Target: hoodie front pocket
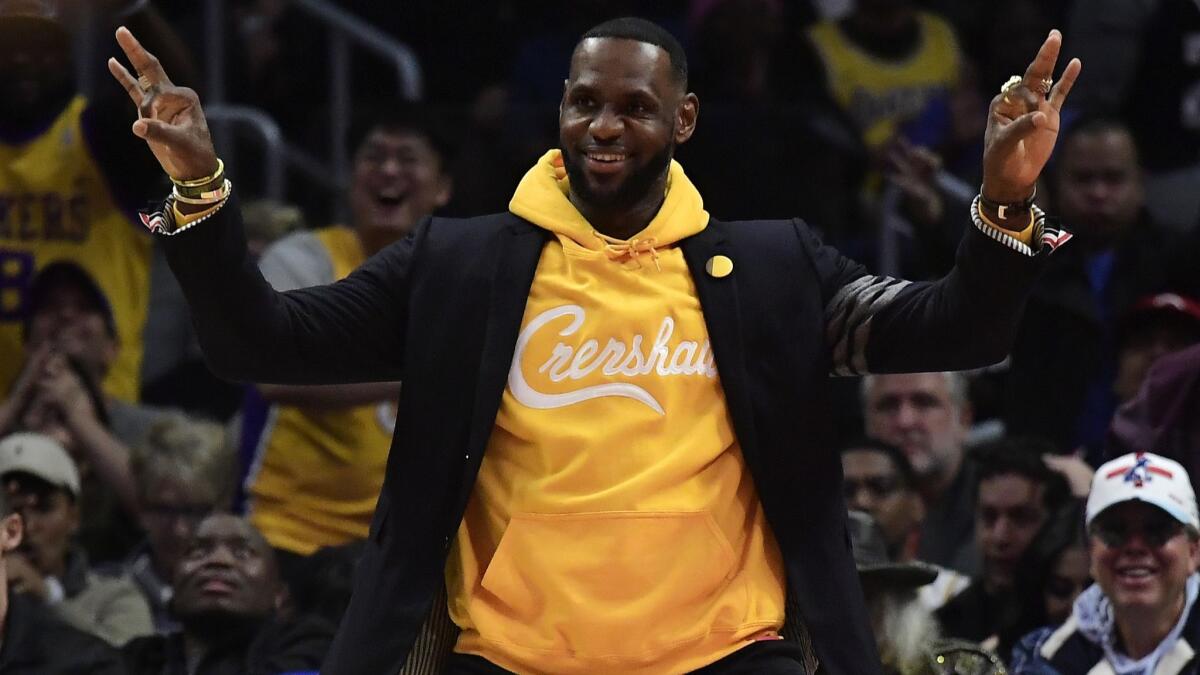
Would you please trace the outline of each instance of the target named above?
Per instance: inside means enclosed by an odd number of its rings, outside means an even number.
[[[716,606],[745,603],[745,592],[729,592],[735,569],[734,551],[710,514],[703,512],[606,512],[573,514],[514,514],[471,602],[470,612],[482,639],[544,653],[635,662],[675,645],[703,637],[713,630],[732,627],[712,625]]]

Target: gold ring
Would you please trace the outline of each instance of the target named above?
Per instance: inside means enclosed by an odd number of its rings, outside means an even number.
[[[140,75],[138,78],[138,83],[139,87],[143,93],[149,92],[153,85],[147,75]]]
[[[1047,95],[1050,93],[1053,83],[1053,79],[1048,77],[1047,78],[1043,78],[1040,82],[1043,91],[1042,92],[1043,95]]]
[[[1009,78],[1002,86],[1000,90],[1005,103],[1009,103],[1013,102],[1009,98],[1009,93],[1016,87],[1021,85],[1023,81],[1022,77],[1015,75]]]

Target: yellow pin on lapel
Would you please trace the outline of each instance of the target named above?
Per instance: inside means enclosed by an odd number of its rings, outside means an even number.
[[[722,255],[717,255],[710,258],[706,263],[706,272],[711,276],[715,278],[722,278],[727,276],[733,272],[733,262],[729,257]]]

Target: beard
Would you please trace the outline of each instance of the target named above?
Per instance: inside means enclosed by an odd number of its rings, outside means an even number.
[[[586,157],[569,149],[566,143],[560,137],[564,167],[568,175],[572,191],[585,203],[609,211],[622,211],[633,207],[647,197],[656,183],[666,172],[674,155],[675,146],[674,139],[660,151],[651,157],[648,162],[639,167],[634,167],[624,181],[611,190],[598,191],[588,182],[583,167]]]

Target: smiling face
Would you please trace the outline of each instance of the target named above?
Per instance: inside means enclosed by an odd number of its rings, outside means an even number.
[[[229,514],[218,514],[204,519],[197,527],[194,535],[175,571],[173,608],[186,625],[192,619],[210,618],[216,615],[239,618],[268,616],[277,608],[282,590],[273,553],[265,540],[247,521]]]
[[[560,141],[573,199],[587,207],[611,212],[631,209],[647,200],[662,200],[667,170],[677,144],[685,142],[694,131],[698,108],[696,96],[684,93],[682,84],[673,73],[669,53],[657,46],[633,40],[612,38],[588,38],[578,45],[572,59],[570,75],[566,82],[559,117]]]
[[[1151,618],[1161,619],[1177,612],[1183,600],[1186,580],[1200,562],[1200,544],[1186,533],[1183,525],[1162,510],[1146,503],[1132,501],[1118,504],[1102,512],[1091,525],[1089,541],[1093,576],[1110,601],[1118,617]]]
[[[371,241],[383,239],[394,241],[406,235],[420,219],[448,202],[450,195],[450,180],[443,167],[442,159],[426,137],[418,132],[377,128],[369,133],[355,153],[350,198],[351,207],[356,227]]]

